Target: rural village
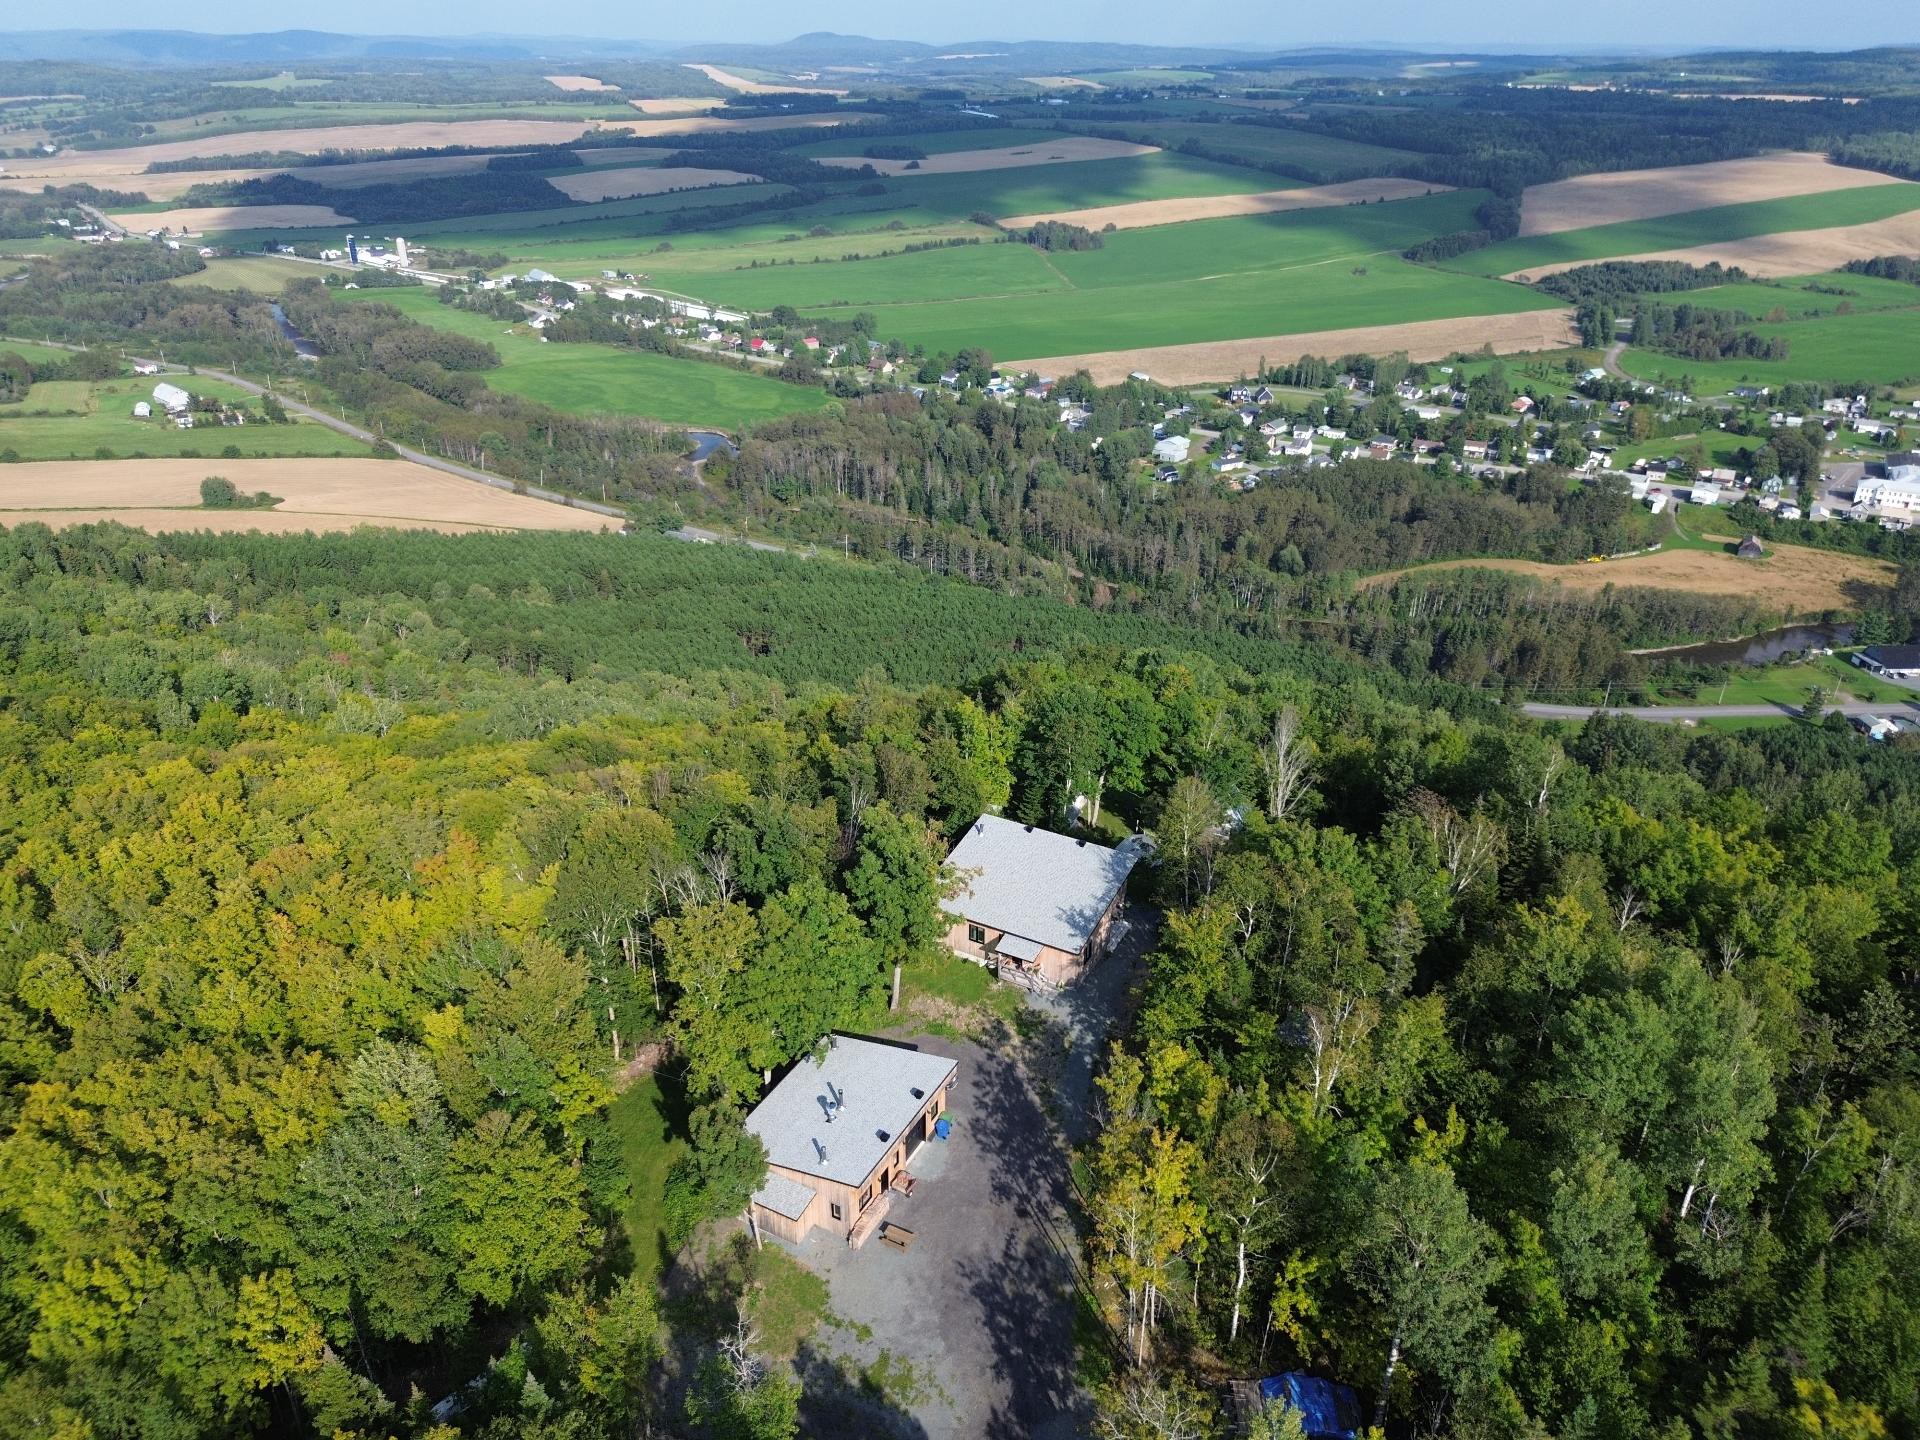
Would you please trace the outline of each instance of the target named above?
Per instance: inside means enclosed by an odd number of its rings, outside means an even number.
[[[776,43],[537,39],[426,9],[448,35],[0,29],[0,955],[0,1440],[641,1440],[1920,1440],[1920,137],[1920,51],[1847,16],[1852,49],[1697,50],[1650,34],[1590,46],[877,40],[823,29]]]

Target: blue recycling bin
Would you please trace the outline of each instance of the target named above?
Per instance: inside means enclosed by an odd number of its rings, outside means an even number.
[[[934,1129],[934,1136],[941,1141],[947,1141],[950,1137],[952,1126],[951,1121],[944,1116],[937,1120]]]

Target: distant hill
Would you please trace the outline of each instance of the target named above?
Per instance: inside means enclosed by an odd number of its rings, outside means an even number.
[[[172,30],[53,30],[0,33],[0,60],[61,60],[132,66],[172,66],[400,59],[439,59],[529,61],[557,55],[650,56],[663,48],[649,42],[560,37],[536,38],[501,36],[361,36],[306,30],[224,35]]]

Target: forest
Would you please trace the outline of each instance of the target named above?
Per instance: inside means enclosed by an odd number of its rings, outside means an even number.
[[[1081,792],[1164,840],[1148,889],[1167,909],[1135,1023],[1101,1065],[1105,1124],[1087,1146],[1080,1227],[1096,1305],[1083,1355],[1104,1434],[1134,1437],[1139,1414],[1184,1414],[1213,1436],[1211,1375],[1306,1366],[1350,1380],[1393,1435],[1910,1435],[1920,1342],[1908,1279],[1920,1257],[1920,1102],[1911,1032],[1920,896],[1920,753],[1904,741],[1865,751],[1844,726],[1697,734],[1611,719],[1550,731],[1475,698],[1306,648],[1244,652],[1259,671],[1051,602],[1008,610],[973,588],[852,566],[606,537],[218,536],[24,526],[0,537],[0,662],[11,775],[0,810],[1,933],[0,1436],[265,1435],[486,1437],[793,1436],[817,1398],[773,1366],[743,1392],[712,1383],[730,1318],[667,1303],[618,1228],[629,1176],[612,1160],[607,1117],[624,1056],[650,1038],[672,1045],[691,1149],[669,1185],[677,1235],[735,1206],[759,1169],[736,1118],[760,1081],[831,1028],[873,1023],[887,967],[933,943],[944,844],[983,808],[1045,821]],[[759,605],[765,637],[705,623],[704,606]],[[960,633],[880,599],[948,595]],[[652,637],[639,647],[586,643],[590,625]]]

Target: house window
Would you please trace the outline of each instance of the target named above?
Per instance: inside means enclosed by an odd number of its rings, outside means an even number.
[[[984,927],[976,924],[968,924],[968,938],[971,943],[983,946],[986,942],[986,933]]]
[[[842,1208],[838,1202],[830,1202],[830,1210],[831,1218],[835,1221],[839,1221],[843,1219]]]

